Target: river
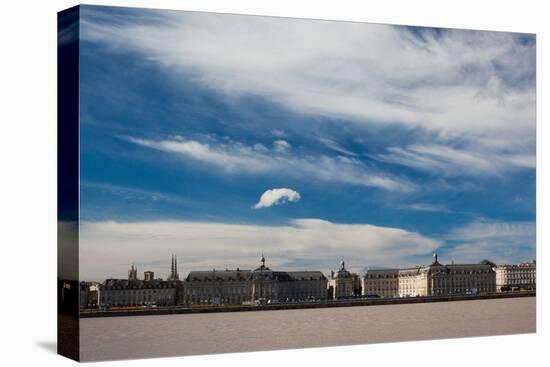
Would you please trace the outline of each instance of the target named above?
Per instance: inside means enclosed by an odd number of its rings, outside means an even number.
[[[527,333],[533,333],[536,329],[536,297],[388,305],[246,312],[140,316],[126,317],[88,318],[80,320],[81,361],[89,361],[252,351],[404,341]]]

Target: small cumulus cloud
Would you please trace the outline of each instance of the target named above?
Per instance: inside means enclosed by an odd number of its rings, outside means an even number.
[[[266,208],[286,202],[296,202],[300,200],[301,196],[298,192],[288,188],[279,188],[265,191],[261,196],[258,202],[252,207],[256,209]]]
[[[280,153],[284,153],[288,151],[291,147],[291,146],[287,141],[283,140],[277,140],[273,142],[273,144],[274,150]]]

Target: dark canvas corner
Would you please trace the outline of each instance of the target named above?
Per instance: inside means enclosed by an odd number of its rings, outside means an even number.
[[[74,7],[58,13],[58,155],[58,273],[57,277],[58,327],[58,354],[79,361],[79,312],[78,249],[79,167],[78,151],[79,95],[79,7]]]

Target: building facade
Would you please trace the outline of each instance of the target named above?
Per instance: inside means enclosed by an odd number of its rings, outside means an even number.
[[[232,304],[257,303],[299,302],[313,300],[326,300],[327,278],[319,271],[273,271],[265,265],[265,259],[262,255],[260,266],[253,270],[243,270],[239,269],[233,270],[192,271],[181,285],[183,297],[179,299],[181,304]]]
[[[394,298],[399,296],[399,269],[368,269],[362,279],[362,294],[365,296],[376,296],[386,298]]]
[[[345,268],[345,263],[343,259],[340,264],[340,269],[336,272],[332,271],[329,279],[328,288],[328,293],[329,298],[334,299],[340,299],[354,296],[354,280],[351,273]]]
[[[98,304],[98,300],[99,284],[95,282],[80,282],[79,304],[81,308],[95,308]]]
[[[104,283],[99,286],[99,305],[105,307],[130,306],[152,306],[156,305],[161,306],[175,305],[177,301],[177,283],[168,281],[156,280],[147,281],[143,280],[115,279],[107,279]]]
[[[84,282],[80,283],[80,305],[84,308],[98,306],[108,307],[123,306],[154,306],[209,304],[256,304],[290,302],[324,301],[328,299],[345,299],[362,295],[388,298],[428,296],[472,295],[497,291],[536,290],[536,261],[514,265],[496,265],[486,259],[477,264],[440,264],[435,253],[432,264],[400,269],[369,269],[362,278],[347,271],[343,259],[337,272],[332,271],[328,279],[319,271],[275,271],[266,266],[265,259],[262,254],[259,267],[253,270],[227,270],[191,271],[184,280],[180,280],[177,269],[177,258],[172,256],[171,269],[167,280],[155,279],[153,271],[145,271],[143,280],[138,279],[137,269],[133,264],[128,271],[128,279],[108,279],[102,284]]]
[[[493,269],[495,265],[489,261],[485,260],[478,264],[440,264],[436,254],[434,254],[434,261],[429,265],[400,269],[383,269],[367,271],[363,279],[363,294],[372,296],[387,297],[443,296],[454,295],[467,295],[485,292],[494,292],[496,288],[496,275]]]
[[[177,258],[172,254],[171,269],[170,274],[167,280],[158,279],[154,279],[154,272],[150,271],[145,271],[143,281],[138,278],[137,267],[132,264],[128,271],[128,279],[108,279],[97,286],[97,305],[101,307],[150,306],[168,306],[177,304],[179,297],[178,293],[181,289],[177,267]]]
[[[536,262],[534,259],[532,262],[528,262],[511,265],[499,265],[495,267],[496,277],[496,288],[497,292],[517,291],[524,290],[536,290]]]

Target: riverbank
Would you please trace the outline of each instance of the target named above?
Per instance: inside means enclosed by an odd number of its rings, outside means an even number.
[[[344,300],[321,302],[282,304],[252,305],[210,305],[190,307],[186,306],[178,306],[151,308],[102,311],[96,310],[88,310],[80,312],[80,318],[131,316],[167,315],[174,314],[189,314],[212,313],[261,311],[276,310],[306,309],[341,307],[368,306],[399,304],[406,304],[461,301],[467,301],[491,299],[531,297],[536,297],[536,292],[527,291],[525,292],[495,293],[479,295],[459,296],[420,297],[398,298],[376,298]]]

